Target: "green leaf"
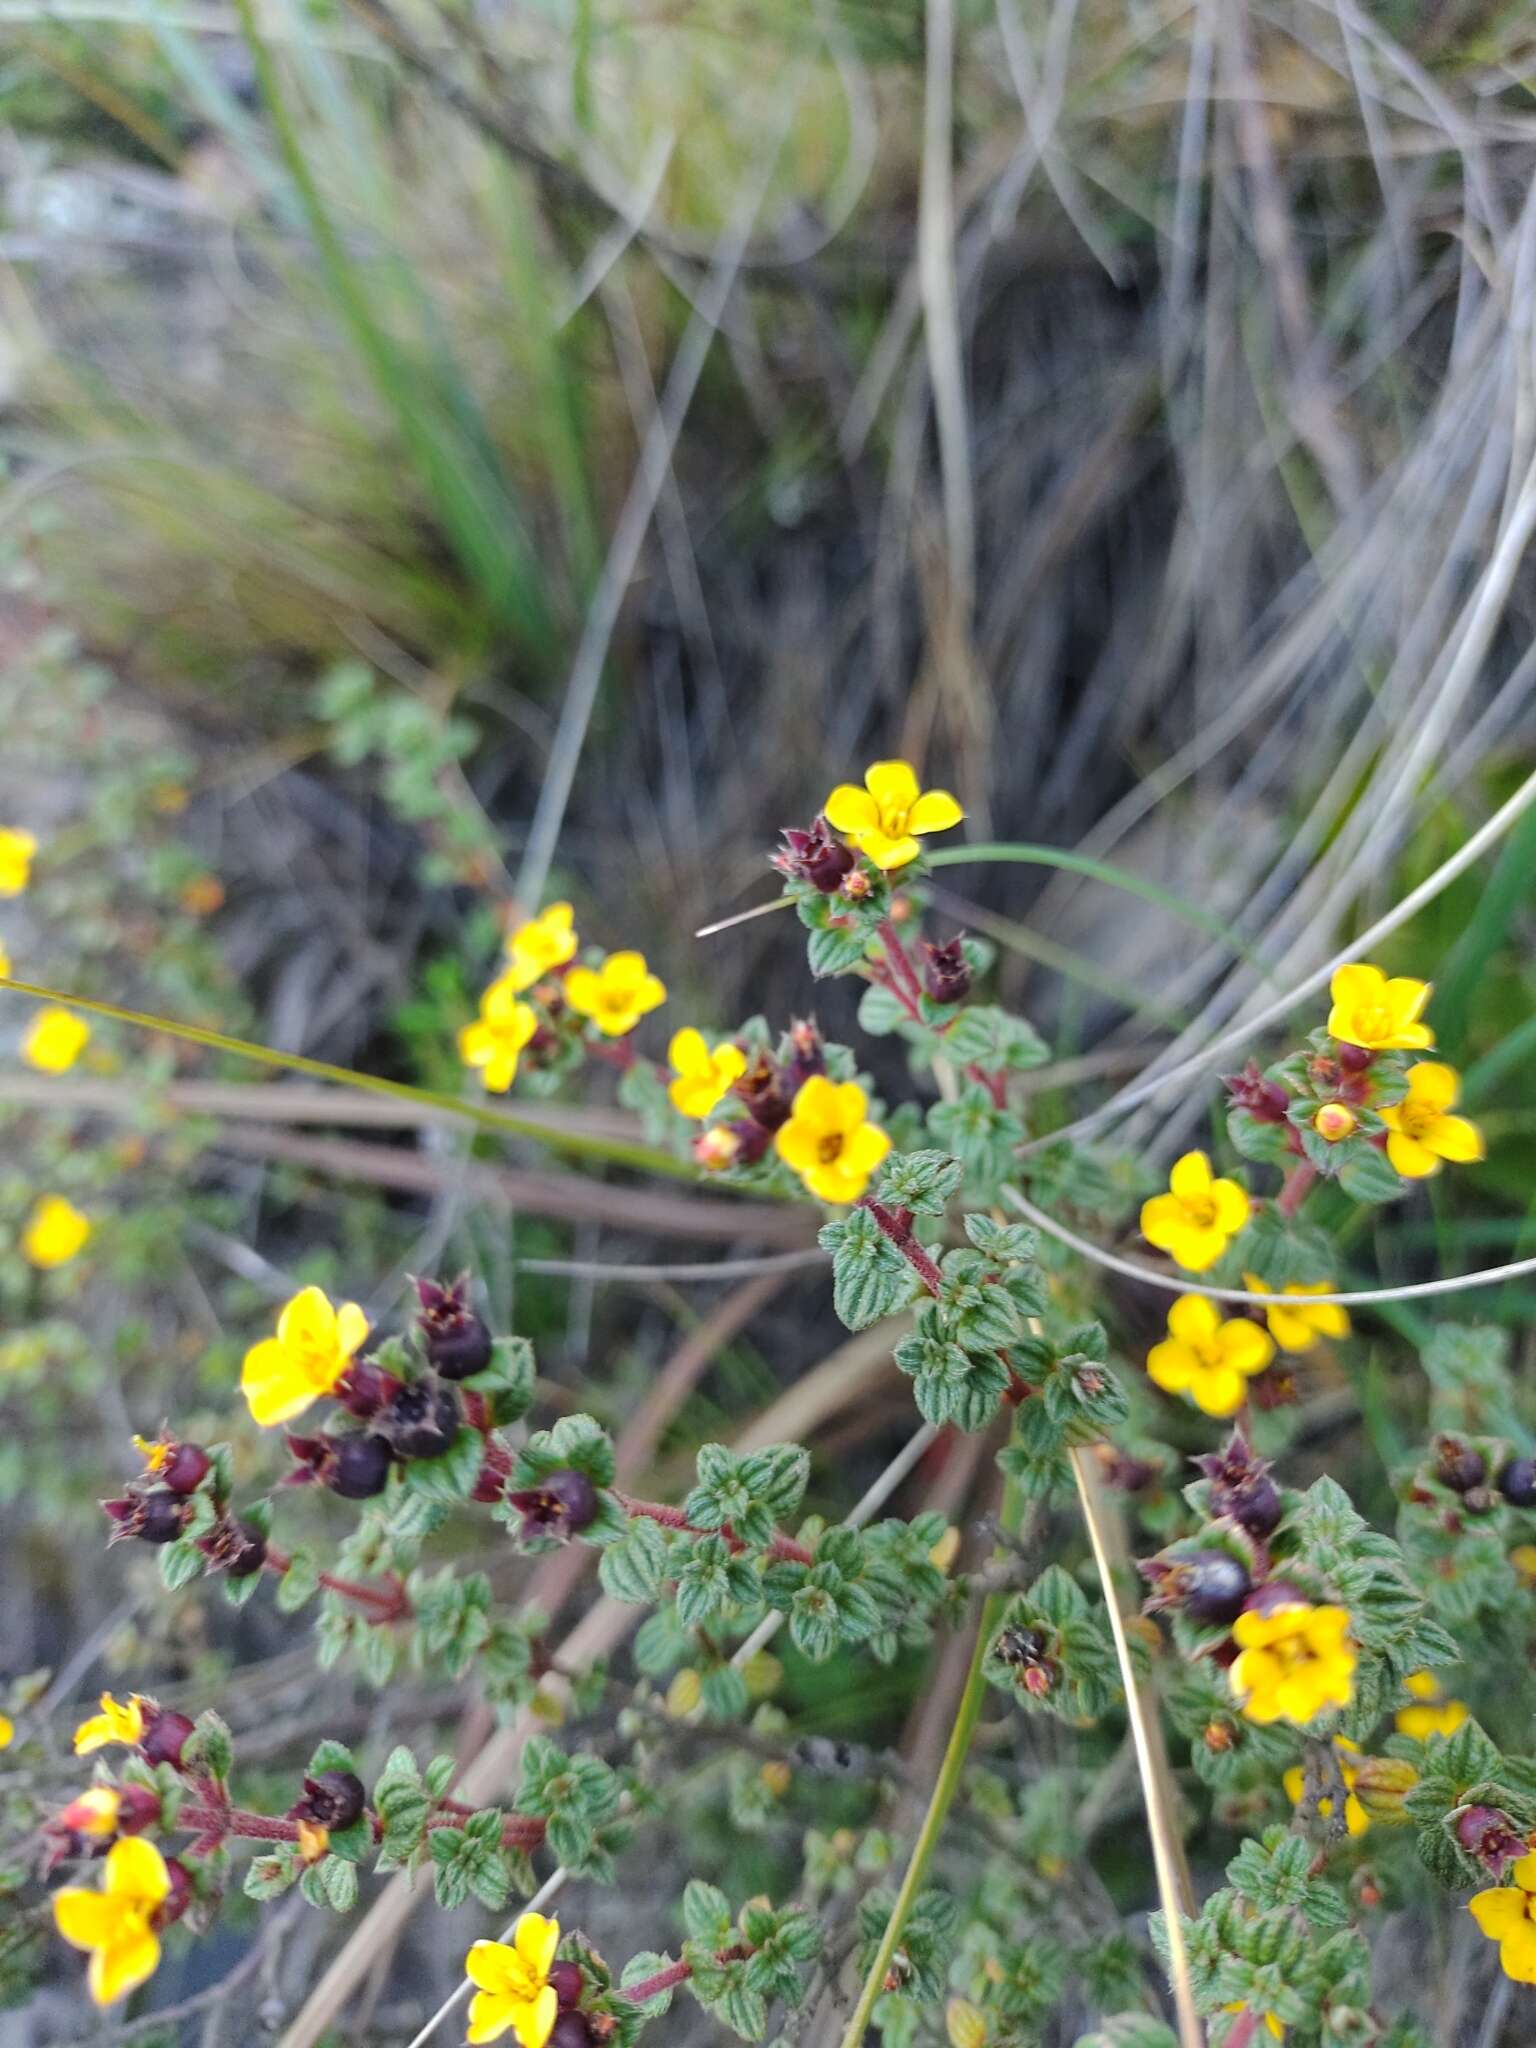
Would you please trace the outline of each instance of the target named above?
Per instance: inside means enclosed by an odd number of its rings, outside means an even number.
[[[491,1360],[487,1367],[461,1383],[467,1388],[489,1398],[494,1422],[502,1426],[521,1419],[532,1403],[535,1378],[535,1356],[531,1343],[523,1336],[507,1336],[494,1340]]]
[[[811,932],[808,942],[808,961],[812,975],[819,979],[850,971],[861,963],[867,950],[867,936],[861,926],[855,925],[829,925]]]
[[[995,1104],[988,1090],[977,1083],[964,1083],[955,1101],[935,1103],[927,1113],[928,1128],[939,1146],[962,1161],[969,1195],[980,1202],[991,1202],[1012,1168],[1014,1148],[1023,1141],[1023,1126],[1015,1116]]]
[[[629,1604],[646,1605],[656,1600],[669,1572],[670,1542],[664,1529],[648,1517],[632,1517],[628,1531],[621,1540],[601,1550],[598,1573],[604,1590],[613,1598]]]
[[[408,1460],[404,1467],[404,1486],[408,1491],[433,1502],[452,1504],[469,1499],[478,1480],[484,1459],[484,1440],[480,1432],[466,1424],[461,1425],[448,1449],[437,1458]]]
[[[162,1547],[159,1553],[159,1568],[162,1581],[167,1590],[174,1592],[198,1577],[205,1571],[207,1559],[193,1542],[178,1540]]]
[[[855,1207],[846,1218],[823,1226],[818,1236],[819,1245],[832,1254],[834,1309],[848,1329],[859,1331],[908,1304],[920,1284],[901,1254],[884,1236],[867,1208]]]
[[[879,1200],[887,1207],[940,1217],[959,1187],[963,1174],[962,1162],[941,1151],[927,1149],[895,1155],[886,1163],[879,1185]]]
[[[296,1548],[291,1555],[288,1569],[278,1581],[275,1598],[276,1610],[285,1614],[295,1612],[309,1601],[319,1589],[319,1567],[311,1552],[303,1548]]]
[[[1367,1141],[1350,1140],[1348,1153],[1338,1171],[1339,1185],[1351,1199],[1364,1205],[1376,1205],[1398,1199],[1408,1192],[1408,1185],[1391,1165],[1385,1153]]]

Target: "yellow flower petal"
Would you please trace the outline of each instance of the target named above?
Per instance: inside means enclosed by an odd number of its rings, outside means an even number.
[[[964,821],[965,814],[960,804],[949,791],[933,790],[922,793],[912,806],[908,816],[908,829],[910,833],[924,835],[950,829]]]
[[[509,1967],[516,1962],[516,1953],[510,1944],[483,1939],[473,1943],[466,1955],[464,1966],[467,1979],[480,1990],[493,1993],[503,1993],[507,1987]]]
[[[531,1911],[520,1916],[514,1931],[513,1944],[518,1956],[538,1980],[546,1978],[553,1963],[560,1939],[559,1921]]]
[[[1202,1411],[1215,1418],[1225,1418],[1237,1413],[1247,1396],[1243,1376],[1229,1367],[1222,1366],[1212,1369],[1205,1369],[1198,1375],[1190,1389],[1191,1396]]]
[[[911,765],[902,760],[887,760],[873,763],[865,773],[865,786],[879,807],[882,817],[888,812],[909,810],[919,798],[919,781]]]
[[[1416,1062],[1407,1075],[1407,1097],[1417,1105],[1442,1111],[1450,1109],[1458,1099],[1460,1083],[1456,1070],[1445,1062]]]
[[[1390,1126],[1390,1114],[1385,1108],[1381,1113],[1389,1123],[1389,1132],[1386,1149],[1390,1164],[1403,1178],[1414,1179],[1431,1177],[1439,1171],[1440,1161],[1426,1145]]]
[[[675,1032],[669,1044],[668,1061],[679,1076],[697,1076],[709,1073],[712,1065],[706,1041],[702,1033],[696,1027],[684,1027]]]
[[[470,2002],[466,2039],[468,2043],[476,2045],[491,2042],[501,2037],[513,2025],[513,2011],[511,2003],[505,1994],[479,1991]]]
[[[1208,1157],[1202,1151],[1192,1151],[1181,1156],[1174,1164],[1170,1172],[1169,1183],[1170,1193],[1183,1203],[1199,1202],[1208,1195],[1212,1186],[1212,1176]]]
[[[1201,1369],[1198,1354],[1187,1345],[1173,1338],[1154,1345],[1148,1353],[1147,1372],[1155,1384],[1170,1393],[1183,1393],[1189,1390]]]
[[[88,1985],[94,2002],[102,2008],[116,2003],[153,1976],[160,1960],[160,1945],[157,1935],[146,1925],[136,1925],[126,1932],[123,1939],[93,1953],[88,1972]]]
[[[544,2048],[553,2029],[558,2012],[558,1997],[553,1987],[546,1984],[531,2003],[521,2003],[514,2006],[512,2012],[514,2030],[522,2048]]]
[[[868,791],[845,783],[832,790],[823,807],[823,813],[830,825],[839,832],[855,834],[879,828],[880,814],[876,800]]]
[[[118,1924],[121,1910],[102,1892],[85,1888],[66,1888],[54,1893],[52,1904],[56,1928],[64,1940],[82,1950],[97,1949],[105,1944]]]
[[[873,864],[885,873],[909,864],[919,856],[922,850],[919,841],[909,834],[890,836],[880,830],[871,830],[858,835],[858,848]]]
[[[122,1896],[152,1907],[161,1904],[171,1891],[171,1879],[164,1857],[154,1843],[142,1836],[130,1836],[116,1843],[108,1853],[104,1866],[104,1886],[109,1894]]]
[[[1171,1334],[1188,1345],[1199,1346],[1213,1340],[1220,1325],[1220,1312],[1215,1304],[1201,1295],[1179,1296],[1167,1312],[1167,1325]]]
[[[1248,1378],[1264,1370],[1273,1359],[1274,1343],[1268,1332],[1255,1323],[1242,1318],[1234,1318],[1220,1325],[1215,1340],[1223,1365]]]
[[[797,1173],[803,1174],[817,1166],[820,1156],[820,1135],[808,1119],[796,1117],[779,1128],[774,1137],[775,1151]]]
[[[1454,1163],[1471,1163],[1484,1159],[1486,1149],[1481,1130],[1468,1119],[1455,1115],[1442,1115],[1436,1120],[1430,1135],[1430,1143],[1441,1158]]]
[[[40,1270],[53,1270],[74,1258],[90,1238],[92,1227],[89,1219],[64,1197],[55,1195],[41,1197],[32,1210],[23,1229],[22,1250],[27,1261]]]

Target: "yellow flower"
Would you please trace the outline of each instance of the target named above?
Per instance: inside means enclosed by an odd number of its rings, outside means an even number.
[[[1536,1853],[1517,1860],[1509,1871],[1512,1884],[1483,1891],[1468,1901],[1468,1908],[1484,1935],[1499,1943],[1500,1964],[1506,1976],[1519,1983],[1536,1984]]]
[[[491,984],[482,994],[478,1018],[458,1032],[458,1049],[464,1064],[479,1070],[486,1089],[502,1094],[509,1089],[516,1074],[519,1055],[537,1029],[537,1015],[530,1005],[517,998],[515,976],[510,972]]]
[[[46,1270],[57,1268],[75,1257],[89,1239],[93,1228],[89,1219],[61,1195],[46,1195],[37,1202],[27,1219],[22,1238],[22,1249],[25,1257],[33,1266]]]
[[[1286,2030],[1285,2025],[1274,2012],[1267,2012],[1261,2015],[1265,2028],[1276,2041],[1283,2041]],[[1223,2005],[1222,2011],[1239,2015],[1246,2012],[1250,2009],[1240,2000]]]
[[[154,1924],[156,1912],[171,1892],[171,1878],[161,1852],[144,1837],[131,1837],[115,1843],[105,1858],[102,1889],[67,1888],[54,1895],[53,1908],[58,1932],[72,1945],[91,1952],[88,1980],[91,1997],[100,2006],[112,2005],[151,1977],[160,1960],[160,1945]]]
[[[558,902],[551,905],[537,917],[519,926],[507,937],[505,950],[509,963],[507,978],[515,992],[521,993],[551,971],[572,959],[579,941],[573,926],[573,908],[569,902]]]
[[[8,951],[3,944],[0,944],[0,979],[10,978],[12,974],[12,962]]]
[[[1294,1603],[1263,1613],[1250,1610],[1239,1615],[1232,1632],[1240,1652],[1229,1673],[1233,1692],[1249,1719],[1262,1723],[1286,1720],[1305,1726],[1326,1708],[1348,1706],[1358,1651],[1349,1636],[1349,1614],[1342,1606]]]
[[[11,897],[21,893],[28,887],[32,861],[37,849],[37,841],[33,835],[23,830],[12,828],[0,828],[0,897]]]
[[[875,867],[891,871],[915,860],[921,852],[919,837],[949,829],[962,822],[965,814],[954,796],[943,790],[921,791],[915,772],[907,762],[897,760],[876,762],[866,772],[863,789],[845,784],[833,789],[824,806],[825,817],[835,829],[846,834]]]
[[[75,1063],[91,1037],[91,1028],[83,1018],[60,1006],[49,1006],[37,1011],[24,1037],[21,1050],[26,1062],[41,1071],[58,1074],[68,1071]]]
[[[1388,978],[1374,965],[1355,963],[1338,968],[1329,984],[1332,1004],[1325,1028],[1334,1039],[1372,1051],[1425,1049],[1434,1045],[1433,1031],[1419,1020],[1431,992],[1431,984],[1405,977]]]
[[[665,1002],[667,994],[664,984],[648,968],[644,956],[639,951],[625,950],[609,954],[597,970],[585,967],[573,968],[565,978],[565,996],[572,1009],[591,1020],[605,1037],[620,1037],[634,1029],[642,1016]]]
[[[338,1383],[368,1334],[368,1323],[362,1308],[353,1302],[334,1307],[319,1286],[306,1287],[282,1308],[274,1337],[260,1341],[245,1354],[240,1382],[256,1423],[267,1427],[291,1421]]]
[[[1515,1547],[1510,1553],[1510,1562],[1527,1585],[1536,1586],[1536,1545],[1524,1544]]]
[[[490,2043],[512,2028],[521,2048],[544,2048],[554,2027],[558,2006],[557,1993],[548,1980],[560,1938],[559,1922],[536,1913],[525,1913],[517,1921],[511,1944],[484,1940],[474,1942],[465,1959],[466,1976],[478,1988],[470,2006],[467,2040],[472,2044]]]
[[[1246,1380],[1265,1369],[1274,1355],[1274,1340],[1255,1323],[1243,1317],[1222,1321],[1217,1305],[1198,1295],[1183,1295],[1172,1305],[1167,1317],[1169,1337],[1152,1348],[1146,1366],[1153,1382],[1169,1393],[1186,1393],[1208,1416],[1225,1417],[1235,1414],[1246,1397]]]
[[[1168,1192],[1149,1199],[1141,1209],[1140,1226],[1143,1236],[1156,1247],[1168,1252],[1179,1265],[1193,1272],[1205,1271],[1223,1255],[1231,1238],[1246,1226],[1250,1213],[1248,1196],[1235,1180],[1213,1178],[1207,1156],[1197,1151],[1184,1154],[1172,1167]]]
[[[1460,1094],[1460,1077],[1451,1066],[1438,1062],[1418,1062],[1407,1071],[1407,1093],[1399,1104],[1383,1107],[1379,1113],[1388,1128],[1387,1153],[1392,1166],[1405,1178],[1425,1178],[1438,1172],[1442,1159],[1458,1163],[1476,1162],[1486,1155],[1481,1130],[1467,1118],[1450,1114]]]
[[[1347,1309],[1333,1304],[1308,1306],[1295,1298],[1331,1292],[1332,1282],[1287,1284],[1281,1299],[1265,1311],[1268,1330],[1278,1346],[1286,1352],[1301,1353],[1311,1349],[1320,1338],[1342,1338],[1350,1335],[1351,1323]],[[1272,1291],[1264,1281],[1251,1272],[1244,1272],[1243,1284],[1250,1293],[1268,1294]]]
[[[171,1441],[164,1438],[149,1440],[136,1433],[131,1438],[132,1445],[141,1457],[148,1472],[157,1473],[168,1463],[174,1446]]]
[[[1350,1760],[1359,1756],[1358,1744],[1338,1736],[1333,1744],[1338,1756],[1340,1775],[1347,1794],[1344,1809],[1347,1832],[1350,1837],[1356,1837],[1366,1832],[1370,1825],[1370,1817],[1353,1791],[1360,1767]],[[1305,1768],[1298,1763],[1283,1774],[1283,1787],[1292,1804],[1300,1804],[1305,1792]],[[1318,1801],[1317,1812],[1324,1819],[1330,1818],[1334,1809],[1334,1799],[1325,1796]]]
[[[15,1726],[12,1720],[4,1714],[0,1712],[0,1750],[7,1748],[12,1744],[15,1738]]]
[[[329,1850],[330,1833],[326,1826],[302,1817],[297,1821],[297,1844],[300,1860],[306,1865],[318,1863],[326,1856]]]
[[[80,1794],[63,1809],[59,1816],[60,1823],[75,1833],[95,1839],[110,1838],[116,1831],[121,1799],[120,1794],[110,1786],[91,1786]]]
[[[852,1203],[862,1195],[874,1171],[892,1147],[889,1135],[866,1120],[868,1100],[864,1090],[855,1082],[838,1084],[821,1074],[807,1080],[796,1093],[790,1119],[775,1133],[775,1149],[816,1197],[830,1203]]]
[[[101,1712],[81,1723],[75,1731],[73,1741],[76,1756],[86,1755],[111,1744],[135,1746],[142,1740],[146,1725],[141,1696],[134,1693],[126,1704],[118,1702],[109,1692],[100,1696]]]
[[[1450,1736],[1469,1718],[1469,1711],[1463,1702],[1453,1699],[1442,1699],[1440,1684],[1430,1671],[1422,1670],[1409,1674],[1404,1681],[1406,1690],[1413,1696],[1415,1704],[1399,1709],[1393,1718],[1397,1733],[1422,1741],[1435,1734]]]
[[[673,1034],[667,1057],[677,1076],[669,1085],[669,1099],[683,1116],[705,1118],[720,1102],[747,1067],[746,1053],[734,1043],[722,1042],[711,1052],[701,1032],[689,1026]]]

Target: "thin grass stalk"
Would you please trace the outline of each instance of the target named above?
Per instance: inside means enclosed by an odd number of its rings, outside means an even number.
[[[351,1089],[389,1096],[456,1117],[488,1130],[527,1139],[576,1155],[693,1181],[696,1169],[650,1146],[580,1131],[563,1131],[485,1104],[273,1048],[177,1020],[1,975],[0,988],[158,1033],[273,1067],[301,1073]]]
[[[841,2039],[841,2048],[860,2048],[900,1943],[901,1936],[936,1849],[963,1772],[986,1689],[984,1666],[987,1647],[999,1624],[1009,1596],[1005,1588],[990,1593],[981,1609],[966,1679],[948,1744],[899,1890],[877,1951],[864,1980],[858,2002]],[[999,1518],[999,1528],[1010,1535],[1017,1531],[1023,1508],[1023,1497],[1012,1480],[1006,1482]]]
[[[1196,2010],[1183,1922],[1195,1912],[1193,1890],[1174,1820],[1174,1790],[1160,1723],[1137,1680],[1113,1575],[1114,1556],[1119,1547],[1087,1448],[1076,1448],[1069,1453],[1080,1502],[1104,1596],[1125,1696],[1166,1934],[1169,1974],[1174,2000],[1180,2048],[1205,2048],[1205,2034]]]

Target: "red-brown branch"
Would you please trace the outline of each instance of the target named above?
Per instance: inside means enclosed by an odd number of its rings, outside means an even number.
[[[296,1820],[213,1803],[187,1802],[179,1808],[174,1827],[216,1844],[229,1838],[287,1844],[300,1841],[300,1823]],[[512,1815],[503,1817],[501,1836],[502,1846],[533,1850],[544,1840],[547,1824],[543,1817]],[[448,1809],[429,1816],[425,1824],[427,1831],[460,1824],[473,1811],[455,1802],[445,1802]],[[370,1814],[376,1838],[382,1830]]]
[[[409,1619],[413,1611],[402,1579],[393,1575],[381,1586],[372,1586],[344,1578],[323,1569],[317,1574],[320,1586],[371,1611],[371,1619],[380,1624]],[[266,1553],[265,1568],[281,1578],[292,1568],[292,1557],[269,1545]]]
[[[622,1988],[620,1995],[638,2005],[661,1992],[669,1990],[688,1980],[692,1974],[692,1965],[685,1960],[679,1960],[640,1982]],[[747,1945],[738,1945],[731,1948],[717,1952],[715,1959],[719,1964],[743,1959],[753,1952]]]
[[[614,1496],[629,1516],[655,1521],[660,1525],[698,1535],[719,1534],[735,1554],[750,1548],[728,1523],[713,1531],[700,1530],[690,1523],[682,1509],[668,1504],[646,1501],[614,1489]],[[776,1531],[766,1548],[770,1559],[789,1561],[810,1565],[814,1563],[814,1555],[807,1547]]]
[[[909,1211],[893,1211],[874,1199],[866,1197],[859,1206],[866,1208],[887,1240],[892,1243],[917,1274],[929,1292],[937,1298],[942,1292],[943,1280],[940,1268],[927,1251],[917,1241],[912,1231]]]
[[[1309,1161],[1302,1159],[1290,1170],[1276,1199],[1277,1212],[1288,1219],[1294,1218],[1318,1177],[1318,1171]]]

